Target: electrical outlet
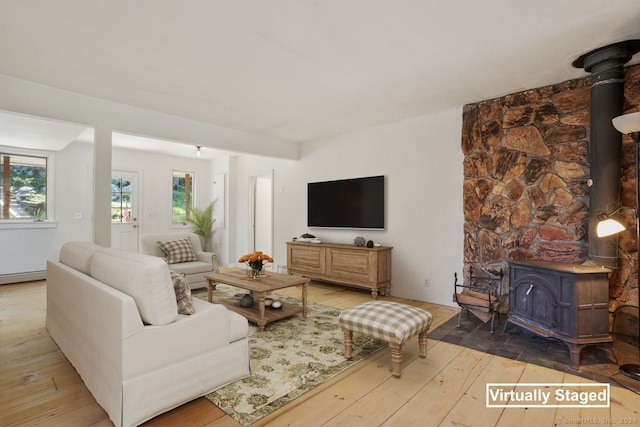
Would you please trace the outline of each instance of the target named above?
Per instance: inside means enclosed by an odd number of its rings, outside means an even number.
[[[424,286],[426,287],[430,287],[430,284],[429,279],[424,279]]]

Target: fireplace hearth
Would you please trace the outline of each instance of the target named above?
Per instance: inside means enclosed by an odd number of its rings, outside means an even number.
[[[611,271],[605,268],[537,260],[509,261],[509,308],[505,330],[510,322],[543,337],[559,339],[569,347],[572,368],[578,369],[580,364],[580,353],[584,347],[594,345],[604,346],[615,362],[612,344],[613,340],[609,332],[609,305],[608,276]]]

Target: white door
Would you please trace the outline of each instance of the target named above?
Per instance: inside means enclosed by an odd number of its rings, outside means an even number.
[[[132,252],[138,252],[138,229],[137,204],[138,196],[137,192],[138,176],[137,172],[126,172],[112,171],[111,196],[111,247],[117,248]]]

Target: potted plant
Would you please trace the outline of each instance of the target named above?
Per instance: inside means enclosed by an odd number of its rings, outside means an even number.
[[[201,243],[203,251],[207,251],[208,245],[213,232],[213,227],[215,220],[213,217],[213,212],[215,205],[215,201],[213,201],[204,209],[200,209],[196,207],[192,208],[190,215],[187,221],[195,225],[194,233],[200,236]]]

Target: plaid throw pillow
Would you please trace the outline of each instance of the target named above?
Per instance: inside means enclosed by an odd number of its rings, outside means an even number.
[[[190,287],[186,279],[183,274],[170,270],[171,279],[172,279],[178,307],[178,312],[181,314],[190,315],[196,312],[195,311],[193,304]]]
[[[168,264],[171,264],[184,262],[197,261],[197,258],[193,249],[189,238],[175,240],[158,242],[158,244],[164,253]]]

